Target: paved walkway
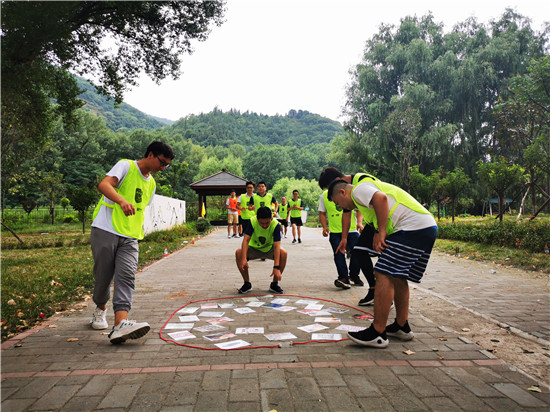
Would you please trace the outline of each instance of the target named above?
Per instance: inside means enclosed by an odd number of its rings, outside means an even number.
[[[233,254],[240,241],[226,238],[225,230],[219,230],[139,273],[132,318],[149,321],[153,330],[143,338],[115,346],[109,343],[105,332],[92,330],[88,324],[94,304],[54,318],[43,326],[20,335],[2,345],[2,411],[38,410],[90,411],[94,410],[201,411],[303,411],[410,410],[521,411],[550,409],[549,389],[541,385],[541,394],[527,389],[538,383],[467,339],[432,321],[427,314],[411,313],[410,322],[416,338],[409,343],[391,339],[387,349],[362,348],[347,340],[324,343],[316,342],[293,345],[269,341],[262,335],[239,335],[228,340],[241,339],[261,348],[223,351],[195,349],[164,341],[158,333],[175,311],[184,306],[198,306],[206,302],[246,304],[235,292],[242,282],[235,266]],[[505,323],[518,332],[541,342],[549,340],[548,285],[544,280],[531,279],[519,284],[505,273],[492,273],[489,265],[474,272],[458,258],[434,258],[420,287],[411,291],[411,300],[423,293],[432,293],[497,322]],[[349,311],[338,315],[346,325],[368,325],[368,321],[353,318],[362,308],[352,308],[367,290],[357,287],[344,291],[333,288],[334,268],[328,243],[319,230],[306,228],[303,235],[304,243],[292,245],[287,238],[282,243],[289,252],[289,263],[282,283],[289,305],[299,307],[304,296],[330,307]],[[296,311],[279,312],[266,308],[252,308],[257,311],[246,315],[219,308],[208,311],[222,311],[236,321],[223,324],[233,333],[238,326],[265,326],[265,333],[292,332],[299,343],[311,338],[296,327],[314,323],[314,319]],[[267,294],[271,262],[253,261],[251,265],[251,277],[255,295]],[[178,342],[213,349],[215,342],[209,342],[193,329],[197,338]],[[333,323],[325,333],[339,333]],[[167,340],[172,331],[164,329],[161,336]],[[177,315],[170,322],[178,322]]]

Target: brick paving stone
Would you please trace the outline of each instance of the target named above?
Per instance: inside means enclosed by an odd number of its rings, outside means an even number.
[[[28,410],[29,406],[36,401],[36,398],[27,398],[25,399],[9,399],[2,402],[2,409],[6,411],[15,412],[22,412]]]
[[[131,405],[130,405],[129,409],[133,411],[158,411],[162,410],[162,406],[165,395],[161,393],[149,393],[145,394],[137,394],[134,398]]]
[[[344,387],[324,387],[323,390],[323,396],[328,406],[330,411],[350,411],[359,410],[360,408],[359,404],[352,394],[348,388]]]
[[[334,386],[339,387],[346,386],[346,383],[337,369],[329,368],[322,368],[316,369],[316,368],[312,371],[314,377],[318,383],[319,386],[324,387],[330,387]]]
[[[192,405],[196,402],[198,395],[201,390],[200,383],[195,381],[193,382],[179,381],[174,383],[170,386],[165,388],[162,392],[165,396],[163,403],[163,405],[169,406],[186,405]]]
[[[231,375],[231,371],[227,370],[217,370],[215,371],[206,371],[203,376],[201,387],[205,390],[219,390],[217,389],[225,390],[229,389],[229,384]]]
[[[401,409],[394,408],[391,404],[386,398],[382,397],[369,396],[365,398],[363,397],[357,399],[361,409],[366,411],[387,412],[391,412],[396,411]]]
[[[421,376],[403,375],[398,375],[399,379],[417,396],[422,399],[428,397],[439,397],[443,396],[443,393],[437,389],[437,387],[432,384],[425,378]]]
[[[261,405],[263,411],[267,410],[290,411],[294,411],[294,406],[292,397],[288,389],[263,389],[260,391]]]
[[[367,371],[362,375],[344,375],[344,379],[347,384],[347,386],[353,394],[357,397],[380,397],[381,394],[377,387],[368,377]]]
[[[96,411],[99,404],[102,400],[104,396],[89,396],[85,397],[73,397],[59,410],[65,412],[72,412],[76,411],[81,412],[89,412]]]
[[[434,411],[457,411],[462,409],[450,399],[443,397],[429,397],[427,398],[422,398],[423,403],[427,406],[429,410]]]
[[[261,410],[260,403],[258,402],[229,402],[226,410],[229,412],[255,411],[259,411]]]
[[[391,386],[383,385],[378,385],[378,387],[383,396],[387,399],[396,410],[405,411],[421,411],[428,410],[428,408],[417,395],[417,393],[410,390],[402,385],[398,386],[390,385]]]
[[[204,390],[199,393],[197,401],[194,410],[197,412],[203,412],[222,411],[227,408],[227,391],[221,390]]]
[[[232,402],[244,401],[245,402],[259,402],[259,387],[257,379],[234,379],[231,383],[229,391],[229,401]]]
[[[320,390],[316,383],[315,379],[311,377],[302,377],[298,378],[292,378],[288,379],[288,386],[294,400],[300,399],[305,400],[316,399],[320,399],[322,398]]]
[[[544,402],[538,399],[527,391],[523,389],[512,383],[496,383],[491,385],[497,390],[508,397],[512,399],[520,405],[524,407],[535,407],[537,408],[547,406]]]
[[[116,385],[112,387],[98,406],[98,409],[123,408],[128,408],[132,402],[136,394],[140,387],[139,385],[131,384],[125,385]]]
[[[286,378],[285,371],[281,369],[271,369],[269,370],[259,370],[259,376],[260,388],[265,389],[283,389],[287,388],[287,383]]]
[[[12,398],[16,399],[21,398],[32,398],[36,399],[42,396],[50,390],[60,379],[59,377],[44,377],[40,378],[33,378],[26,381],[26,385],[12,395]]]
[[[445,371],[448,375],[470,391],[475,395],[481,398],[486,397],[496,397],[500,395],[493,387],[482,380],[469,373],[465,368],[446,368]]]
[[[62,408],[70,399],[80,388],[80,386],[75,385],[71,386],[56,386],[40,397],[30,408],[30,410],[56,410]]]

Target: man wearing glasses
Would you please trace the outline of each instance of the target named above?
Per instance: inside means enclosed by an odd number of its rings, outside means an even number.
[[[91,246],[94,259],[94,285],[93,300],[97,307],[94,311],[91,326],[95,329],[105,329],[109,327],[106,318],[106,305],[110,298],[110,287],[114,280],[113,308],[115,313],[114,327],[108,336],[111,343],[116,344],[144,336],[151,329],[147,322],[140,323],[126,319],[132,304],[138,260],[138,240],[143,238],[144,209],[150,204],[154,196],[156,184],[152,174],[166,169],[174,157],[174,150],[164,142],[156,141],[149,145],[143,158],[137,161],[125,159],[119,161],[98,185],[98,189],[103,195],[94,212],[91,233]]]

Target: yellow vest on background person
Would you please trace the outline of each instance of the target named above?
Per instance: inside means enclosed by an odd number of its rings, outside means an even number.
[[[244,219],[251,219],[251,217],[255,216],[255,211],[253,210],[248,210],[248,206],[250,202],[251,199],[253,198],[254,194],[249,198],[245,193],[240,196],[241,200],[241,218]]]
[[[300,218],[302,214],[302,210],[296,209],[292,209],[293,206],[296,206],[301,207],[302,200],[299,198],[295,201],[291,199],[288,202],[290,209],[290,217],[293,218]]]
[[[279,217],[282,219],[286,220],[288,216],[289,207],[288,203],[284,205],[282,203],[280,204],[279,205]]]
[[[333,202],[328,199],[328,190],[323,191],[323,198],[328,220],[329,229],[331,233],[342,233],[342,218],[343,210],[337,205]],[[349,231],[353,231],[357,230],[356,218],[354,209],[351,212],[351,221]]]
[[[105,203],[105,196],[103,196],[93,212],[93,220],[97,215],[102,204],[103,205],[113,209],[112,218],[112,224],[114,229],[120,234],[140,240],[144,238],[143,225],[145,217],[144,210],[149,203],[156,187],[156,182],[151,174],[149,180],[145,180],[142,176],[135,162],[127,159],[122,160],[129,162],[130,166],[129,170],[120,187],[115,189],[124,199],[134,205],[135,215],[126,216],[118,203],[111,204]]]

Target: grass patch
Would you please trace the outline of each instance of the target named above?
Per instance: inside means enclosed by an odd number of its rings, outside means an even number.
[[[2,320],[2,341],[37,324],[57,311],[65,310],[74,303],[85,299],[91,295],[94,281],[93,274],[93,260],[89,242],[90,231],[84,234],[77,230],[70,231],[51,231],[50,233],[18,234],[24,243],[20,244],[14,237],[4,232],[2,238],[1,272],[2,292],[1,298]],[[138,264],[141,268],[163,258],[165,249],[172,253],[191,243],[196,234],[193,225],[182,225],[168,231],[156,232],[145,237],[139,244],[140,251]]]

